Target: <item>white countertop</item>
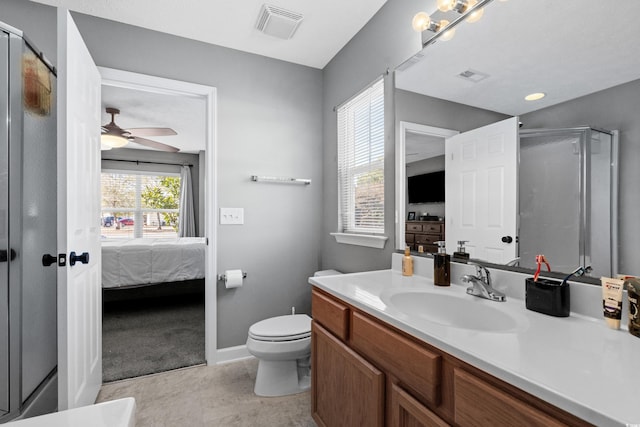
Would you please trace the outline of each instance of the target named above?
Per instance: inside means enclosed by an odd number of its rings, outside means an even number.
[[[311,284],[392,325],[460,359],[593,424],[600,426],[640,424],[640,406],[637,399],[640,383],[640,339],[631,335],[625,330],[610,330],[602,319],[590,317],[572,312],[570,317],[558,318],[527,310],[523,300],[508,295],[506,302],[493,302],[466,294],[466,286],[435,287],[430,278],[420,276],[404,277],[397,269],[309,278]],[[418,290],[473,299],[475,303],[489,306],[517,318],[520,327],[508,332],[488,332],[444,326],[415,315],[408,315],[389,304],[387,296],[405,290]]]

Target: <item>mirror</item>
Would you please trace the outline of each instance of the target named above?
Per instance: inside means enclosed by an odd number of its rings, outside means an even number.
[[[607,2],[592,2],[540,0],[492,1],[485,6],[484,17],[477,23],[460,22],[453,39],[429,44],[428,40],[434,33],[423,32],[424,49],[397,68],[395,74],[396,88],[397,178],[396,207],[398,212],[416,212],[417,217],[424,212],[440,214],[436,205],[414,208],[399,203],[400,195],[406,196],[405,179],[400,180],[401,170],[405,172],[403,139],[413,132],[411,123],[451,132],[464,132],[517,115],[522,122],[521,135],[534,129],[585,129],[589,140],[601,130],[619,131],[619,165],[618,204],[614,200],[612,209],[605,203],[589,202],[593,237],[585,263],[606,263],[607,255],[617,259],[611,273],[640,274],[640,244],[634,236],[640,235],[640,224],[632,213],[640,206],[640,192],[635,188],[640,179],[640,170],[632,159],[640,157],[640,122],[635,113],[640,107],[640,63],[634,44],[640,33],[633,19],[640,10],[640,2],[625,0],[612,5]],[[556,240],[538,252],[552,254],[563,239],[563,229],[555,233]],[[535,206],[535,210],[550,213],[554,224],[561,224],[552,218],[558,207],[550,202]],[[610,248],[596,232],[609,229],[617,243]],[[399,219],[396,247],[405,247],[400,237],[405,228],[405,222]],[[538,101],[525,101],[524,96],[534,92],[543,92],[547,95]],[[569,262],[552,263],[553,270],[569,273]],[[594,28],[597,22],[614,22],[614,29]],[[556,157],[544,155],[539,162],[545,165]],[[530,255],[520,265],[531,265]],[[605,139],[614,136],[605,131],[601,136]],[[595,171],[591,180],[597,180]],[[575,223],[583,220],[578,216]]]

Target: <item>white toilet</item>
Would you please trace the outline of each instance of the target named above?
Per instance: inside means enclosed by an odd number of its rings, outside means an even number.
[[[305,314],[300,314],[274,317],[257,322],[250,327],[247,342],[247,349],[254,356],[259,359],[259,363],[254,391],[258,396],[282,396],[301,392],[309,389],[310,383],[311,318]]]
[[[310,385],[311,318],[305,314],[274,317],[257,322],[250,327],[247,342],[247,350],[259,360],[258,368],[254,392],[260,396],[282,396],[302,392],[309,389]],[[335,270],[324,270],[316,272],[313,276],[321,276],[342,274]]]

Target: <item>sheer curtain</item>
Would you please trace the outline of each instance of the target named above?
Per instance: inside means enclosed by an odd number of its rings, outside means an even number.
[[[195,219],[193,201],[193,195],[191,173],[189,166],[183,165],[181,169],[181,180],[178,229],[178,237],[191,237],[195,236]]]

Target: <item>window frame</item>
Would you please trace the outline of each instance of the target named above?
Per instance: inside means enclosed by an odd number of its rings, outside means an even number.
[[[105,212],[112,212],[117,211],[131,213],[134,219],[133,234],[133,239],[149,237],[144,235],[144,226],[141,222],[139,228],[135,226],[136,222],[143,217],[144,214],[157,213],[174,213],[179,214],[180,206],[180,199],[178,199],[178,208],[170,209],[165,209],[143,208],[141,199],[142,187],[136,186],[135,193],[134,207],[121,206],[113,207],[102,207],[102,194],[100,203],[101,219]],[[101,171],[101,181],[102,179],[102,174],[134,175],[141,176],[164,177],[168,176],[181,178],[181,174],[178,172],[138,170],[111,168],[103,168]],[[173,239],[177,236],[163,236],[159,235],[152,237],[162,239]],[[108,237],[111,239],[129,239],[132,237]]]
[[[355,95],[335,108],[336,114],[337,137],[338,219],[338,232],[330,233],[340,243],[383,248],[388,238],[383,235],[386,231],[385,222],[385,191],[384,187],[386,154],[385,149],[385,76],[381,76]],[[381,178],[382,200],[375,212],[379,216],[374,227],[362,226],[357,226],[356,180],[366,172],[381,173]],[[363,106],[369,108],[366,125],[368,133],[366,142],[357,141],[356,128],[357,123],[354,114]],[[381,102],[380,108],[381,116],[378,120],[372,121],[371,109],[377,102]],[[359,149],[366,145],[364,157],[370,156],[365,163],[358,164],[362,157]],[[374,137],[381,146],[372,148],[372,141]],[[378,132],[373,138],[370,132],[374,126]],[[372,160],[371,154],[379,154],[378,158]],[[350,143],[352,148],[343,146]],[[345,155],[352,157],[345,160]]]

